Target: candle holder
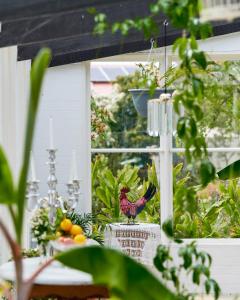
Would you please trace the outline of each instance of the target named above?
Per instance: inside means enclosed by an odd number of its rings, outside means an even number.
[[[67,204],[71,210],[74,210],[75,203],[74,188],[73,184],[74,183],[71,182],[67,183],[67,188],[68,198],[68,202]]]
[[[73,180],[67,184],[68,191],[68,204],[71,210],[75,210],[77,206],[79,201],[80,189],[80,181],[77,179],[75,179]]]
[[[46,164],[49,166],[49,172],[47,180],[48,187],[48,191],[46,196],[40,198],[38,193],[39,189],[39,181],[35,179],[34,163],[32,163],[32,176],[33,180],[28,182],[27,190],[28,206],[29,210],[34,210],[34,205],[38,208],[47,208],[48,212],[49,223],[54,226],[56,220],[57,210],[59,207],[65,215],[69,210],[73,211],[76,209],[79,202],[80,188],[80,180],[76,179],[70,180],[67,186],[68,197],[69,198],[65,199],[60,196],[57,191],[57,185],[58,181],[56,175],[56,155],[57,149],[47,149],[48,155],[48,160]],[[46,257],[53,255],[53,250],[50,244],[47,244],[44,252]],[[73,176],[72,174],[70,178],[77,178],[77,172],[75,168]],[[76,164],[76,160],[75,158],[73,165],[74,167]]]
[[[32,211],[37,205],[39,197],[39,181],[37,180],[31,180],[27,182],[27,203],[28,203],[27,207],[29,211]]]
[[[47,164],[49,165],[49,174],[47,182],[49,188],[48,191],[48,205],[50,208],[49,216],[51,222],[54,222],[56,213],[56,209],[64,206],[62,200],[59,196],[57,190],[57,183],[58,183],[56,175],[56,155],[57,149],[47,149],[49,155]]]
[[[75,203],[75,209],[77,206],[79,201],[80,189],[80,181],[78,179],[74,179],[73,182],[74,193]]]

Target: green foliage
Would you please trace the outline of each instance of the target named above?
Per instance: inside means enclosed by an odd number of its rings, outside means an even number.
[[[152,37],[156,34],[160,34],[154,17],[163,12],[169,19],[172,25],[183,30],[183,35],[174,42],[173,51],[177,52],[180,59],[180,68],[182,75],[181,86],[178,87],[178,91],[174,96],[174,109],[179,115],[179,109],[180,103],[185,108],[185,116],[179,120],[177,131],[179,137],[184,144],[187,162],[191,164],[197,172],[200,182],[204,186],[214,178],[215,174],[215,170],[208,158],[205,139],[202,133],[199,129],[199,124],[203,117],[203,112],[201,104],[205,96],[205,90],[203,81],[198,75],[193,72],[193,68],[197,67],[205,74],[208,65],[208,61],[204,52],[199,49],[197,39],[198,38],[204,39],[210,36],[212,32],[210,24],[201,21],[200,17],[201,6],[199,0],[174,1],[176,0],[166,1],[158,0],[151,4],[149,8],[150,12],[148,16],[134,20],[129,19],[112,24],[108,24],[107,16],[101,13],[94,12],[95,16],[96,28],[101,28],[101,35],[107,29],[111,28],[113,33],[119,31],[124,35],[128,34],[130,30],[134,29],[142,32],[146,38]]]
[[[102,219],[102,221],[108,221],[112,222],[121,220],[119,204],[119,193],[121,188],[125,185],[132,188],[136,189],[139,183],[139,179],[137,173],[139,168],[131,168],[131,166],[127,165],[121,170],[118,170],[116,178],[113,174],[111,170],[107,167],[103,168],[102,157],[97,157],[94,164],[92,164],[92,183],[93,197],[98,199],[102,204],[100,210],[96,211],[96,215],[98,212],[98,220]]]
[[[225,134],[229,132],[234,133],[239,132],[239,108],[237,104],[239,97],[239,91],[237,83],[240,78],[240,66],[239,62],[226,61],[226,62],[218,64],[212,62],[208,64],[205,76],[203,73],[199,74],[204,86],[204,98],[201,103],[202,110],[206,112],[200,122],[200,128],[206,129],[210,129],[214,128],[223,129]]]
[[[103,245],[104,241],[103,234],[97,230],[98,228],[92,225],[94,224],[96,219],[91,213],[85,214],[80,214],[74,211],[63,210],[59,207],[56,211],[55,221],[54,224],[50,222],[49,215],[49,207],[45,208],[41,207],[41,208],[35,210],[35,212],[32,217],[31,222],[31,231],[34,238],[44,254],[46,254],[46,247],[50,240],[55,240],[57,236],[57,232],[64,233],[61,229],[60,225],[63,219],[67,218],[71,220],[72,224],[78,225],[83,229],[84,235],[88,238],[96,240],[99,244]]]
[[[24,212],[26,196],[26,190],[28,171],[30,155],[31,150],[36,118],[40,95],[41,88],[45,72],[49,64],[51,55],[49,49],[42,49],[39,53],[34,62],[31,69],[30,94],[29,105],[28,110],[27,127],[25,139],[25,143],[23,161],[18,185],[18,189],[16,195],[17,201],[17,214],[15,223],[15,227],[18,241],[21,245],[21,239],[22,231],[24,216]]]
[[[96,222],[96,218],[93,214],[89,213],[85,214],[81,214],[74,212],[70,212],[66,214],[66,217],[71,220],[72,224],[79,225],[83,230],[86,237],[97,241],[100,245],[103,245],[104,243],[104,238],[102,233],[98,232],[98,228],[97,228],[94,226],[93,225],[94,222]]]
[[[111,114],[107,108],[101,103],[105,99],[99,98],[92,98],[91,101],[91,141],[92,147],[98,148],[101,147],[106,147],[110,145],[114,140],[112,137],[112,133],[110,129],[110,124],[113,122]]]
[[[50,59],[50,52],[47,48],[40,51],[37,57],[34,61],[31,71],[31,80],[30,95],[28,115],[27,124],[27,129],[25,139],[24,155],[23,160],[23,164],[21,169],[19,181],[17,189],[14,185],[13,181],[13,177],[6,157],[1,147],[0,149],[0,203],[7,204],[10,212],[16,233],[17,239],[19,244],[21,245],[22,227],[23,227],[24,211],[26,195],[26,185],[28,170],[30,153],[31,147],[38,104],[41,87],[45,71],[48,66]]]
[[[40,249],[34,248],[36,249],[32,248],[29,248],[31,249],[23,249],[21,250],[21,254],[22,258],[28,258],[39,257],[42,253],[38,250]],[[9,260],[9,261],[13,261],[14,260],[12,256]]]
[[[0,148],[0,203],[3,204],[12,204],[16,201],[13,181],[11,172],[10,167],[8,163],[7,159],[1,146]]]
[[[181,163],[174,167],[173,173],[174,211],[174,233],[175,243],[180,238],[195,238],[240,237],[240,189],[236,180],[232,180],[227,183],[221,183],[217,182],[203,190],[201,186],[193,183],[191,174],[184,171],[184,165]],[[133,181],[129,186],[134,193],[130,193],[131,200],[135,200],[145,192],[149,182],[153,182],[158,187],[156,172],[154,166],[148,167],[148,179],[141,179],[139,175],[139,168],[136,167],[126,166],[119,171],[122,176],[112,174],[104,156],[98,156],[92,165],[93,203],[93,209],[97,217],[96,223],[102,225],[110,222],[123,220],[119,210],[116,216],[114,204],[119,206],[119,191],[121,186],[125,185],[126,180],[124,178],[133,176]],[[138,217],[139,221],[155,223],[159,224],[160,220],[159,208],[160,192],[159,187],[157,193]],[[111,174],[114,178],[114,186],[109,183],[109,179],[105,176],[105,172]],[[95,193],[98,187],[102,192],[99,194]],[[214,188],[214,192],[208,192],[210,188]],[[114,197],[113,191],[115,188],[117,192]]]
[[[240,66],[239,62],[227,62],[218,65],[212,62],[208,64],[206,71],[196,66],[192,67],[192,71],[201,81],[204,85],[204,98],[199,105],[194,105],[194,113],[198,123],[199,133],[200,131],[206,136],[212,128],[215,132],[222,132],[219,136],[218,140],[214,139],[214,146],[222,145],[222,143],[226,143],[226,134],[230,135],[230,140],[233,132],[239,132],[238,123],[240,108],[237,106],[239,93],[237,86],[235,82],[239,82]],[[128,91],[131,88],[146,87],[147,74],[144,75],[138,71],[131,75],[118,78],[115,83],[117,90],[120,95],[118,99],[108,110],[112,116],[113,122],[106,122],[111,133],[106,140],[109,141],[112,147],[140,147],[145,147],[149,145],[158,145],[160,139],[149,137],[146,133],[147,124],[146,119],[138,116],[133,105],[131,97]],[[197,131],[196,121],[192,117],[186,116],[179,119],[178,126],[179,136],[183,139],[187,140],[195,135],[194,142],[200,145],[202,142],[202,138],[196,137]],[[119,167],[119,163],[130,160],[134,161],[139,166],[143,166],[150,162],[148,154],[142,154],[140,157],[135,154],[125,154],[116,156],[115,154],[113,159],[109,158],[113,171]],[[210,179],[213,180],[215,176],[215,170],[210,161],[203,158],[198,165],[199,172],[193,172],[195,182],[201,173],[202,184],[206,186]],[[167,71],[168,84],[171,84],[174,89],[181,87],[185,72],[180,68],[174,68]],[[179,102],[174,101],[175,110],[180,113],[180,108],[181,96],[179,96]],[[189,156],[194,155],[198,155],[198,150],[186,152]],[[175,93],[175,98],[178,98],[178,93]],[[219,86],[219,82],[225,83]],[[188,107],[192,107],[191,101]],[[111,99],[107,101],[110,103]],[[202,110],[205,112],[203,115]]]
[[[205,187],[209,182],[209,181],[213,181],[215,177],[215,168],[211,162],[207,159],[206,159],[202,161],[200,166],[200,170],[199,170],[202,181],[202,185]]]
[[[111,249],[105,249],[98,247],[87,247],[85,248],[80,248],[74,249],[56,256],[57,260],[72,268],[80,270],[89,273],[93,276],[93,279],[96,284],[105,285],[109,288],[112,296],[118,297],[123,300],[138,299],[138,300],[153,299],[159,299],[159,297],[166,300],[177,299],[175,295],[169,290],[150,272],[142,265],[123,254]]]
[[[158,141],[158,139],[154,139],[148,136],[146,131],[147,127],[147,119],[138,115],[134,107],[131,96],[128,90],[132,88],[137,88],[146,87],[145,82],[141,74],[142,73],[138,71],[133,74],[126,76],[119,76],[115,83],[116,89],[120,96],[118,100],[112,110],[113,118],[115,122],[110,126],[113,133],[115,132],[119,135],[114,136],[115,140],[114,146],[119,147],[132,147],[137,145],[139,147],[145,147],[149,145],[156,144]]]
[[[175,237],[180,238],[217,238],[239,237],[240,235],[239,227],[240,223],[240,189],[238,185],[238,180],[232,180],[228,182],[222,182],[216,181],[211,187],[207,187],[205,190],[200,190],[200,186],[192,186],[195,201],[191,201],[192,205],[186,207],[182,201],[182,194],[181,189],[177,197],[175,193],[174,200],[174,229]],[[214,189],[214,192],[210,193],[207,189]]]
[[[74,211],[70,212],[67,212],[66,214],[66,218],[70,219],[72,223],[73,224],[78,225],[83,229],[84,233],[89,234],[90,234],[91,228],[91,226],[95,218],[94,217],[91,213],[85,214],[80,214]]]
[[[53,238],[55,230],[54,231],[55,228],[51,223],[49,219],[49,209],[47,208],[39,208],[35,213],[31,220],[31,231],[35,240],[40,247],[44,255],[46,255],[46,249],[47,245],[52,238]]]
[[[38,249],[22,249],[22,257],[25,258],[39,257],[41,253],[40,253]]]
[[[94,213],[97,217],[97,222],[104,223],[118,222],[123,220],[126,216],[121,215],[119,201],[120,189],[123,187],[129,187],[130,191],[128,194],[130,200],[135,201],[145,193],[150,182],[154,183],[158,188],[158,183],[154,166],[148,166],[148,179],[142,180],[139,176],[139,168],[128,165],[123,166],[123,168],[118,170],[116,176],[113,173],[106,163],[104,156],[98,156],[92,164],[92,180],[93,202],[93,209]],[[159,223],[159,188],[158,191],[151,201],[146,206],[145,210],[138,216],[139,220],[142,220]]]
[[[116,251],[99,247],[77,248],[58,255],[55,258],[67,266],[90,273],[93,277],[95,283],[103,284],[109,287],[112,294],[123,299],[155,299],[160,296],[166,299],[176,299],[176,296],[159,281],[145,268],[130,258]],[[0,226],[11,247],[12,253],[14,257],[16,272],[16,292],[15,294],[18,299],[27,299],[34,280],[38,273],[45,266],[42,265],[29,280],[23,280],[22,258],[18,251],[21,244],[25,203],[26,182],[29,163],[29,158],[33,135],[40,91],[44,73],[50,58],[50,54],[48,50],[42,50],[35,61],[32,68],[31,75],[31,88],[28,117],[25,144],[23,164],[20,176],[19,185],[16,194],[16,206],[14,211],[10,206],[11,215],[15,226],[15,231],[17,239],[17,244],[2,223]],[[15,193],[11,183],[11,173],[6,161],[3,151],[0,155],[0,172],[1,186],[0,190],[6,197]],[[109,182],[114,185],[114,178],[112,178],[110,173],[107,173]],[[82,223],[82,218],[72,214],[72,217],[77,221]],[[130,183],[132,179],[126,176],[124,180]],[[3,177],[3,174],[8,177]]]
[[[154,259],[154,264],[157,269],[161,274],[163,279],[166,283],[171,282],[175,290],[175,294],[181,299],[194,299],[197,294],[197,289],[194,294],[189,292],[186,284],[179,281],[182,276],[186,277],[190,277],[194,285],[200,287],[203,283],[205,290],[206,294],[212,293],[215,299],[218,299],[220,292],[220,288],[217,282],[211,277],[211,273],[210,271],[211,267],[212,259],[210,255],[204,251],[198,250],[196,242],[192,242],[179,247],[178,253],[178,257],[181,261],[175,262],[172,254],[170,246],[163,245],[159,245],[157,249],[157,253]],[[168,220],[167,222],[163,224],[163,230],[170,240],[174,241],[174,237],[172,224],[172,220]],[[182,242],[179,239],[178,242]]]
[[[118,94],[117,101],[113,102],[109,96],[108,102],[113,104],[108,108],[108,112],[110,115],[110,119],[106,121],[107,129],[104,134],[98,134],[98,138],[96,140],[92,140],[92,147],[114,147],[119,148],[143,147],[159,144],[159,139],[150,137],[147,133],[147,119],[139,116],[135,110],[131,96],[128,90],[132,88],[139,88],[142,84],[142,78],[139,71],[131,75],[118,77],[114,85]],[[119,168],[119,164],[126,162],[130,163],[132,161],[139,166],[143,167],[150,162],[149,155],[146,153],[141,154],[140,156],[133,153],[125,153],[127,154],[109,156],[109,163],[112,167],[112,171]],[[97,109],[93,106],[93,114],[97,116],[97,119],[103,120]],[[98,105],[106,99],[95,99],[94,100]],[[92,129],[94,136],[96,132],[92,125]],[[146,173],[146,169],[142,171]],[[106,134],[108,136],[104,139]]]
[[[239,178],[240,176],[240,160],[239,160],[232,163],[223,169],[221,170],[217,173],[219,178],[219,179],[224,180]]]

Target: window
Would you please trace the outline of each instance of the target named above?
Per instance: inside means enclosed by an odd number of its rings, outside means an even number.
[[[97,125],[101,125],[96,117],[96,111],[101,116],[102,126],[96,136],[92,136],[92,170],[94,179],[93,184],[93,211],[97,213],[101,212],[103,220],[112,222],[119,220],[118,199],[118,186],[128,184],[127,179],[132,176],[131,189],[129,196],[132,200],[139,196],[150,180],[155,180],[160,183],[160,192],[154,198],[150,207],[146,209],[146,213],[139,216],[139,221],[159,222],[159,210],[161,201],[160,224],[170,217],[174,219],[174,229],[177,237],[185,238],[238,237],[240,233],[239,227],[240,207],[240,191],[235,180],[228,185],[218,181],[211,183],[204,189],[200,189],[191,173],[186,167],[184,149],[174,135],[174,130],[158,138],[150,137],[147,133],[147,125],[146,118],[139,117],[134,108],[128,89],[133,87],[134,82],[132,73],[122,72],[121,64],[105,63],[102,73],[110,80],[100,83],[96,81],[92,83],[94,88],[92,108],[92,129],[96,131]],[[233,96],[227,103],[227,107],[222,107],[221,103],[216,104],[206,103],[206,115],[203,121],[202,128],[206,135],[210,158],[219,170],[240,157],[239,138],[239,132],[234,117],[238,115],[236,104]],[[127,62],[123,67],[128,71],[136,71],[132,62],[128,67]],[[239,194],[235,197],[231,192],[231,188]],[[96,66],[92,64],[92,79],[94,72]],[[193,201],[188,201],[191,193],[194,197]],[[111,64],[113,65],[113,72],[111,72]],[[102,93],[107,91],[107,95]]]

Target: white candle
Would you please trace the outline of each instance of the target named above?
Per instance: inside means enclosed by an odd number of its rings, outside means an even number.
[[[31,150],[30,162],[31,170],[31,179],[32,181],[36,181],[36,174],[35,165],[33,153]]]
[[[54,145],[53,134],[53,119],[51,116],[49,119],[49,149],[54,149]]]

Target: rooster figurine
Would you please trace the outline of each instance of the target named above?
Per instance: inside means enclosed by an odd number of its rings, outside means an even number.
[[[156,188],[151,182],[144,196],[139,199],[134,203],[130,202],[128,199],[127,194],[130,190],[126,187],[122,188],[120,192],[120,207],[121,211],[124,215],[128,217],[128,224],[134,224],[134,221],[136,217],[145,207],[147,202],[155,195],[156,191]],[[129,221],[132,219],[132,222]]]

